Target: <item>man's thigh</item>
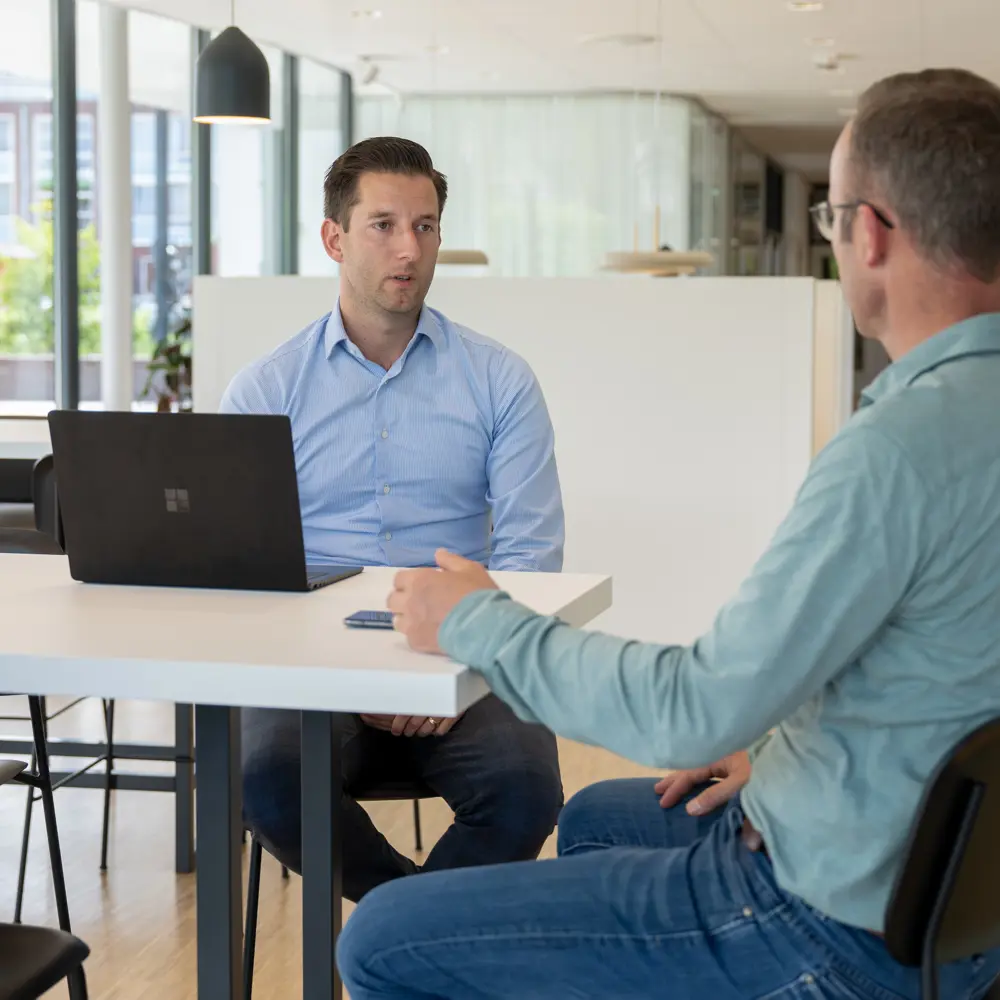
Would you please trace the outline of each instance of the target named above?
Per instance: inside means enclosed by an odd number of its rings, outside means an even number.
[[[614,847],[642,847],[660,849],[687,847],[707,834],[726,810],[720,809],[706,816],[689,816],[685,810],[686,803],[705,790],[707,785],[696,786],[675,808],[663,809],[660,805],[660,797],[654,792],[656,781],[649,778],[605,780],[584,788],[569,800],[559,817],[559,855],[566,856]]]
[[[537,778],[559,786],[560,796],[558,751],[555,738],[548,729],[520,721],[510,708],[494,695],[488,695],[470,708],[449,733],[442,737],[418,738],[412,741],[412,758],[422,777],[454,807],[479,795],[486,783],[496,776],[520,775],[528,788]]]
[[[368,785],[382,779],[401,777],[400,772],[414,773],[407,739],[367,726],[357,715],[342,715],[340,721],[342,767],[345,784],[349,787],[356,784]],[[299,765],[301,757],[301,715],[299,711],[271,709],[242,709],[242,757],[244,769],[266,770],[279,765]]]
[[[784,937],[777,896],[760,893],[740,869],[731,843],[705,857],[704,841],[690,847],[667,850],[616,848],[548,861],[427,874],[377,889],[358,906],[341,939],[339,962],[353,1000],[374,1000],[381,997],[497,998],[609,997],[624,1000],[661,996],[679,1000],[743,1000],[788,990],[814,974],[814,956],[802,952],[801,941]]]

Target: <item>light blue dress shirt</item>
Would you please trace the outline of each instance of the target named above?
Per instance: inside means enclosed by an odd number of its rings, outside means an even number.
[[[416,566],[433,564],[435,549],[444,547],[497,570],[560,571],[563,557],[564,519],[554,449],[554,433],[540,387],[526,362],[503,346],[454,323],[430,307],[422,310],[414,337],[389,372],[365,358],[345,333],[339,306],[234,378],[221,403],[223,413],[287,414],[291,420],[307,561],[364,565]]]
[[[1000,313],[970,319],[931,338],[890,366],[864,394],[863,407],[814,461],[794,506],[742,588],[719,614],[711,630],[690,647],[643,644],[576,630],[532,613],[495,591],[465,599],[443,625],[441,641],[448,654],[482,672],[493,689],[525,719],[543,722],[562,735],[607,747],[627,757],[666,769],[701,766],[754,744],[753,777],[743,793],[743,806],[767,844],[779,885],[829,916],[864,929],[880,930],[906,837],[927,781],[942,757],[971,730],[1000,714]]]

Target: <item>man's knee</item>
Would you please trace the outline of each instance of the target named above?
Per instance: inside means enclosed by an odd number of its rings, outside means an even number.
[[[618,811],[623,793],[632,794],[635,779],[612,779],[590,785],[575,794],[564,806],[558,820],[558,854],[562,855],[602,847],[608,839],[608,829]],[[652,781],[641,779],[645,790],[652,797]]]
[[[531,759],[516,761],[497,760],[498,767],[482,773],[480,791],[471,807],[462,818],[492,829],[505,847],[505,860],[514,861],[535,859],[549,835],[554,831],[563,801],[563,792],[557,761]]]
[[[363,992],[385,985],[372,969],[372,959],[382,948],[405,941],[405,933],[401,938],[398,923],[401,917],[407,922],[414,920],[412,902],[402,907],[398,903],[401,883],[391,882],[375,888],[360,901],[338,938],[336,962],[345,986]]]

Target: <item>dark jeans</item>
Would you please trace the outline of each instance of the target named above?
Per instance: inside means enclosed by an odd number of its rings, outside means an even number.
[[[662,810],[650,779],[605,782],[586,789],[570,800],[559,821],[559,859],[435,874],[383,887],[366,898],[348,921],[339,942],[339,965],[352,1000],[613,1000],[919,1000],[919,970],[903,968],[890,957],[882,939],[831,920],[777,886],[767,856],[749,851],[738,836],[744,817],[737,801],[707,817],[692,818],[681,808]],[[1000,967],[1000,950],[943,967],[940,996],[955,1000],[981,1000]]]
[[[455,822],[432,850],[421,870],[426,871],[535,859],[554,826],[563,801],[556,742],[549,730],[520,722],[506,705],[491,695],[472,707],[444,737],[395,737],[352,718],[343,733],[343,895],[354,901],[384,882],[420,871],[413,862],[392,848],[353,796],[360,789],[385,780],[421,779],[446,801],[455,813]],[[301,870],[300,713],[283,710],[244,709],[242,715],[244,802],[244,821],[271,853],[292,870]]]

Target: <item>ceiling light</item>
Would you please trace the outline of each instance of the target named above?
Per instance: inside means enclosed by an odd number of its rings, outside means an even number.
[[[822,11],[824,6],[822,0],[788,0],[787,6],[790,11],[797,12],[815,12]]]
[[[194,121],[203,124],[265,124],[270,122],[270,83],[268,62],[260,48],[241,30],[233,24],[207,44],[198,57],[195,70],[195,108]],[[233,20],[235,20],[235,0],[233,0]]]
[[[831,47],[835,45],[835,40],[831,37],[814,37],[806,39],[807,44],[814,47]]]
[[[351,17],[357,19],[380,19],[383,15],[381,10],[373,9],[359,9],[351,11]]]
[[[445,44],[434,44],[427,46],[427,52],[432,55],[446,55],[450,53],[450,47]]]

